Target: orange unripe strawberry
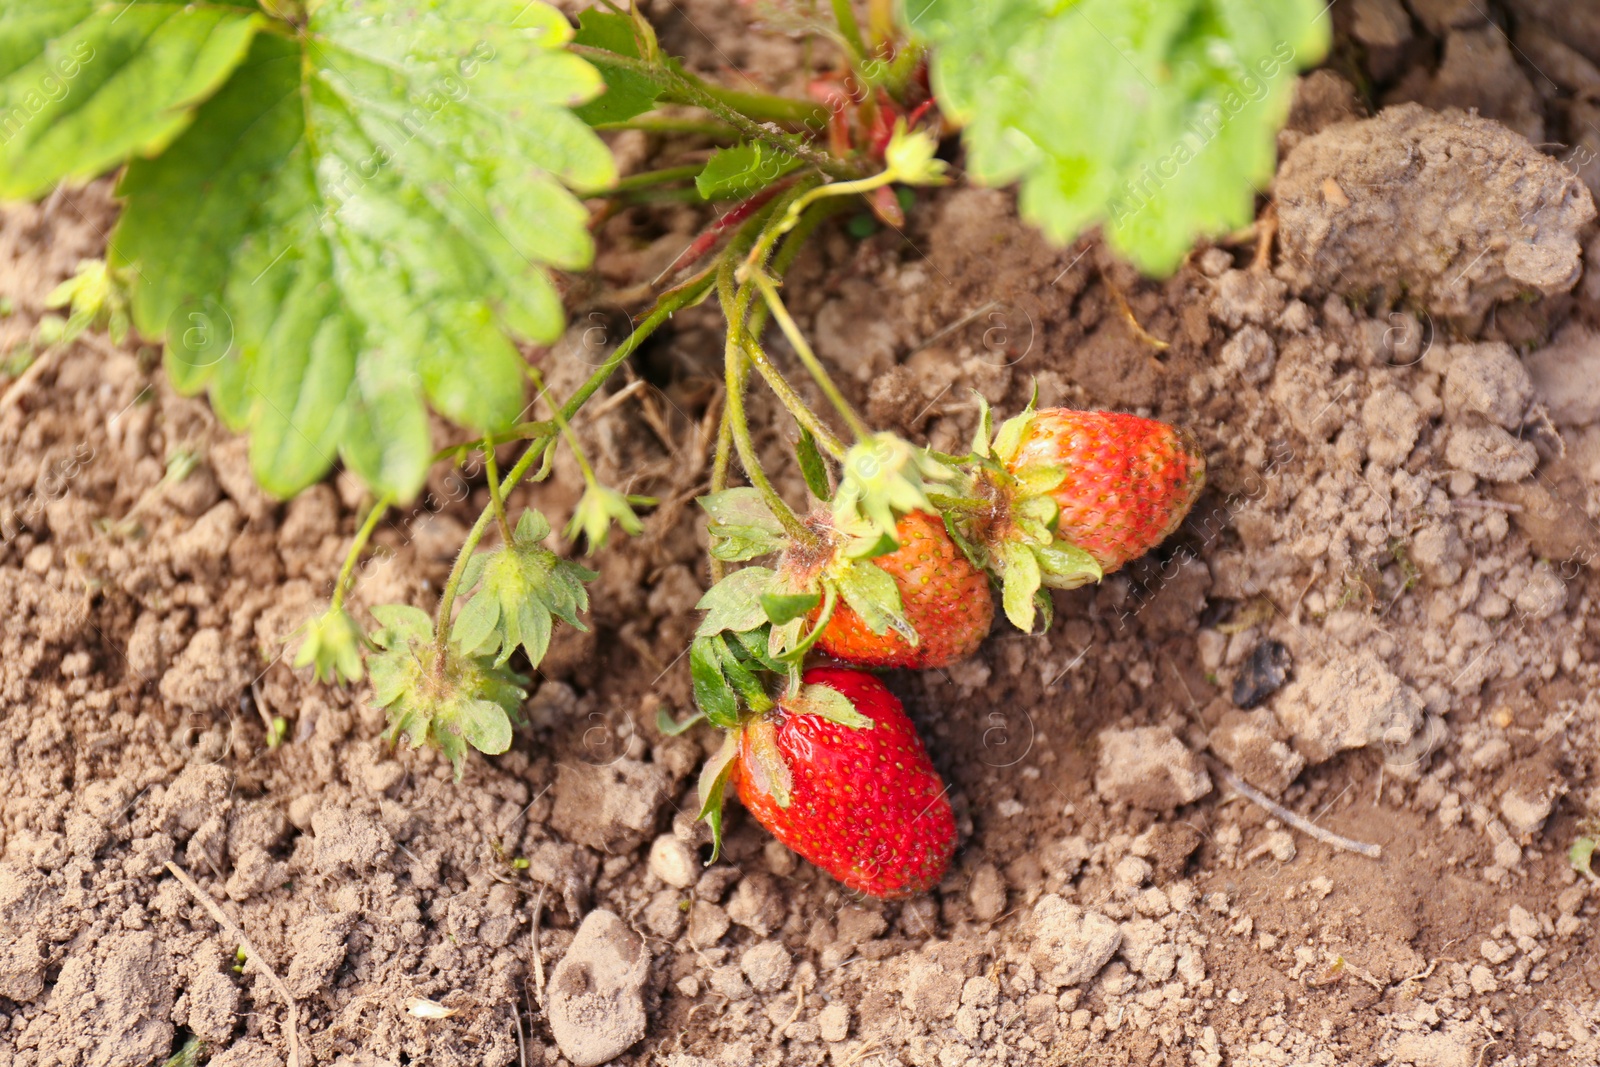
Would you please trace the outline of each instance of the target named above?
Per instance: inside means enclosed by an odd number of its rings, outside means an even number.
[[[946,666],[971,654],[988,634],[995,610],[987,576],[970,562],[948,534],[940,517],[919,510],[900,517],[895,528],[899,548],[870,560],[892,578],[899,593],[904,620],[918,636],[915,644],[894,628],[876,634],[861,615],[841,599],[817,641],[818,649],[853,665],[881,668],[930,668]],[[780,570],[799,571],[809,565],[793,552],[780,563]],[[817,570],[831,561],[810,561],[809,566]],[[810,618],[815,622],[823,608],[819,605]]]
[[[1158,421],[1124,413],[1056,408],[1037,411],[1023,433],[1017,451],[1004,465],[1013,473],[1037,466],[1064,468],[1067,477],[1048,494],[1060,509],[1056,534],[1091,554],[1107,574],[1149,551],[1175,531],[1204,487],[1205,460],[1194,437],[1186,431]]]
[[[939,883],[955,848],[955,823],[944,785],[899,701],[875,675],[847,668],[814,668],[805,672],[802,683],[834,690],[849,702],[858,718],[856,726],[807,710],[806,702],[783,702],[742,728],[731,778],[746,809],[782,843],[853,890],[886,899],[923,893]],[[783,779],[781,786],[769,784],[774,777]]]

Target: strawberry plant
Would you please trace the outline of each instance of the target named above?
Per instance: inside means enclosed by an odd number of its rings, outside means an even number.
[[[1098,225],[1113,247],[1152,273],[1172,270],[1196,237],[1248,223],[1298,68],[1318,59],[1328,37],[1327,13],[1313,0],[867,1],[864,26],[849,0],[823,6],[770,0],[760,10],[772,26],[834,46],[803,98],[730,88],[698,76],[669,54],[642,13],[608,2],[577,17],[525,0],[0,0],[0,196],[29,197],[115,169],[122,208],[102,262],[57,294],[76,317],[165,341],[165,368],[179,390],[206,393],[225,424],[248,435],[252,468],[267,491],[286,498],[343,464],[372,496],[326,610],[297,632],[293,664],[330,683],[369,682],[395,739],[438,746],[460,771],[470,749],[496,754],[511,745],[527,682],[559,625],[581,626],[593,573],[559,551],[581,535],[591,554],[653,502],[601,484],[571,427],[587,403],[673,313],[714,298],[726,323],[717,443],[706,495],[712,581],[688,658],[697,713],[668,732],[706,721],[728,739],[701,779],[703,813],[718,834],[729,785],[766,827],[851,887],[885,896],[937,884],[955,840],[944,788],[897,700],[870,674],[806,666],[820,652],[863,666],[937,667],[971,653],[991,629],[995,602],[1024,631],[1049,618],[1051,590],[1093,582],[1172,533],[1203,484],[1204,462],[1186,434],[1134,416],[1029,409],[995,429],[986,407],[968,455],[939,454],[865,424],[812,350],[781,295],[786,273],[810,235],[834,213],[858,205],[899,227],[914,187],[944,184],[958,132],[971,181],[1019,184],[1022,213],[1060,242]],[[551,396],[525,350],[564,331],[563,290],[594,258],[592,227],[621,205],[655,197],[727,205],[667,271],[628,335],[568,397]],[[469,530],[431,615],[412,605],[377,606],[370,630],[345,607],[359,560],[389,509],[416,496],[431,466],[481,461],[490,500]],[[795,422],[795,457],[812,499],[798,510],[776,491],[754,447],[745,399],[757,377]],[[562,539],[534,509],[512,520],[505,501],[516,486],[545,478],[558,449],[571,449],[586,486]],[[619,177],[601,133],[624,128],[704,139],[707,161]],[[788,377],[811,377],[830,410],[812,411]],[[440,450],[429,412],[466,431]],[[767,349],[769,325],[788,341],[793,367]]]

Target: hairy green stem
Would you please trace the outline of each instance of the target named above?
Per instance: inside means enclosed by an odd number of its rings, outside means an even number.
[[[665,135],[680,134],[694,134],[731,140],[738,138],[738,131],[730,125],[719,120],[682,118],[671,116],[644,115],[631,119],[613,122],[595,124],[592,129],[604,131],[636,129],[645,132]]]
[[[749,139],[765,142],[805,161],[834,178],[844,180],[858,178],[859,171],[835,157],[810,145],[804,137],[775,129],[769,122],[788,122],[811,131],[825,130],[829,114],[823,105],[765,94],[742,93],[715,87],[673,65],[664,67],[590,46],[568,44],[568,50],[599,65],[628,71],[648,79],[660,87],[662,100],[695,106],[708,111]]]
[[[745,353],[781,403],[801,426],[810,431],[817,443],[835,459],[842,461],[845,454],[845,447],[835,434],[805,404],[803,400],[783,376],[759,344],[747,331],[742,342]]]
[[[356,565],[372,534],[394,500],[392,494],[385,493],[376,499],[370,512],[357,532],[340,571],[330,605],[331,612],[341,610]]]
[[[725,347],[726,417],[731,429],[732,439],[747,477],[791,538],[802,543],[814,543],[817,539],[773,487],[760,462],[749,428],[744,403],[744,392],[748,377],[749,365],[740,339],[744,331],[745,311],[752,297],[748,283],[735,292],[733,261],[731,257],[724,260],[717,277],[718,294],[727,323],[727,339]]]
[[[808,343],[782,302],[775,285],[762,271],[753,272],[750,280],[760,291],[773,316],[799,357],[818,385],[859,440],[869,436],[870,431],[848,403]]]
[[[596,477],[578,438],[569,421],[557,409],[554,419],[572,451],[586,486],[592,488],[598,483]],[[541,394],[546,391],[542,376],[535,368],[529,367],[528,372]]]
[[[502,494],[499,489],[499,474],[493,443],[486,439],[484,449],[487,486],[491,499],[491,504],[505,544],[510,546],[513,542],[513,532],[507,517]]]

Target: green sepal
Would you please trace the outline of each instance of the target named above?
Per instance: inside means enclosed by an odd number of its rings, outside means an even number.
[[[761,681],[741,656],[729,644],[726,638],[720,634],[709,639],[720,660],[723,677],[749,707],[758,712],[765,712],[771,705],[771,701]]]
[[[1032,633],[1036,613],[1035,594],[1040,588],[1042,581],[1041,567],[1032,547],[1016,541],[1006,541],[1001,544],[999,552],[1004,569],[1002,579],[1002,605],[1007,618],[1023,633]]]
[[[856,560],[836,569],[834,580],[845,602],[857,613],[872,632],[881,636],[892,629],[911,645],[919,645],[919,637],[905,616],[900,594],[892,576],[874,563]]]
[[[1036,416],[1035,400],[1037,395],[1036,390],[1033,398],[1021,413],[1002,423],[994,440],[993,457],[1008,468],[1019,450],[1026,432],[1031,426]]]
[[[705,866],[715,862],[720,854],[722,839],[724,794],[728,780],[739,756],[739,734],[731,730],[725,734],[723,744],[717,753],[708,759],[701,771],[698,786],[700,805],[696,820],[706,820],[712,832],[713,851]]]
[[[770,586],[775,574],[772,569],[753,565],[734,572],[707,590],[695,607],[708,613],[695,631],[698,638],[720,633],[724,630],[743,631],[755,629],[768,620],[761,602],[762,595]]]
[[[834,491],[829,480],[827,467],[813,435],[805,427],[801,427],[799,437],[796,444],[796,455],[802,475],[809,490],[814,497],[824,503],[830,502]]]
[[[796,714],[812,714],[853,729],[868,729],[876,727],[876,722],[858,711],[847,696],[832,687],[818,684],[803,685],[799,695],[785,704],[787,709]]]
[[[724,728],[732,728],[739,723],[739,704],[737,695],[724,676],[723,662],[720,653],[722,645],[720,637],[698,637],[691,643],[689,655],[693,698],[696,705],[712,724]]]
[[[1066,480],[1068,472],[1064,467],[1047,464],[1033,464],[1014,472],[1013,477],[1022,492],[1030,495],[1051,493]]]
[[[729,562],[739,562],[781,551],[788,542],[781,522],[771,513],[757,490],[747,487],[738,487],[699,498],[697,502],[708,514],[707,530],[711,541],[710,553],[714,558]]]
[[[832,514],[834,525],[847,537],[876,539],[882,535],[894,537],[898,516],[909,512],[935,510],[928,497],[927,481],[947,481],[954,475],[924,450],[920,450],[893,434],[876,433],[850,447],[843,462],[843,473],[833,501]]]
[[[782,626],[792,621],[804,618],[821,603],[822,595],[820,591],[795,594],[780,594],[768,593],[760,595],[760,603],[769,622],[775,626]]]
[[[900,547],[897,538],[886,531],[871,537],[858,537],[847,542],[842,550],[842,555],[848,559],[859,560],[871,559],[894,552]]]
[[[777,745],[775,724],[763,718],[748,722],[744,727],[750,750],[750,762],[745,769],[753,788],[771,797],[780,808],[787,808],[792,800],[793,778],[787,763]]]
[[[1063,539],[1056,539],[1049,547],[1034,546],[1034,554],[1040,566],[1042,583],[1050,588],[1071,589],[1102,580],[1104,573],[1101,564],[1087,551]]]
[[[681,722],[674,720],[665,707],[658,708],[656,724],[658,731],[665,736],[672,737],[679,736],[707,718],[703,711],[696,710]]]
[[[985,396],[973,390],[979,406],[979,413],[972,446],[972,453],[976,456],[986,458],[990,457],[990,444],[993,437],[993,412]]]

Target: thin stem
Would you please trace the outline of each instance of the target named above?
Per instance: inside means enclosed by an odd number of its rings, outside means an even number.
[[[492,442],[485,440],[484,450],[487,484],[493,509],[505,544],[510,546],[514,540],[512,530],[507,517],[502,494],[499,489],[499,476],[497,463]]]
[[[783,304],[774,284],[764,273],[757,271],[752,273],[750,281],[758,288],[787,339],[818,385],[858,439],[866,439],[870,431],[848,403],[819,360]]]
[[[695,134],[724,139],[736,139],[739,133],[734,127],[718,120],[679,118],[671,116],[651,116],[647,115],[621,121],[596,124],[593,128],[598,131],[623,130],[633,129],[645,132],[667,135],[676,134]]]
[[[809,430],[820,446],[837,460],[844,460],[845,447],[835,434],[806,405],[803,400],[782,375],[755,339],[746,331],[742,342],[745,353],[781,403],[801,426]]]
[[[750,118],[757,120],[789,123],[805,128],[821,128],[826,122],[827,112],[825,107],[817,102],[772,94],[733,89],[710,82],[687,70],[677,68],[672,71],[678,78],[719,102]]]
[[[561,418],[569,420],[615,371],[674,311],[695,303],[709,290],[714,280],[711,271],[707,270],[681,285],[661,294],[653,308],[635,327],[633,331],[560,409]],[[486,508],[480,514],[463,543],[442,592],[435,624],[435,674],[442,677],[454,603],[466,566],[481,540],[493,515],[493,508]],[[518,484],[535,461],[545,454],[552,439],[548,436],[533,440],[500,484],[502,498]]]
[[[570,447],[578,464],[586,486],[591,487],[596,485],[597,480],[579,440],[569,421],[557,410],[554,419]],[[529,366],[528,373],[541,395],[546,391],[542,376],[535,368]]]
[[[892,170],[886,169],[876,174],[852,180],[836,181],[813,189],[792,201],[784,218],[764,234],[762,240],[752,252],[748,262],[753,267],[777,239],[796,227],[805,211],[813,204],[822,199],[869,192],[892,183],[897,177]]]
[[[866,57],[866,50],[859,25],[850,0],[831,0],[831,5],[841,38],[850,55],[852,66],[859,66]]]
[[[710,481],[710,492],[714,494],[727,489],[729,468],[732,446],[732,430],[725,394],[723,408],[719,416],[717,437]],[[709,563],[713,585],[726,575],[726,563],[712,556]]]
[[[829,154],[813,147],[802,137],[776,130],[764,120],[787,121],[812,130],[825,129],[828,116],[826,109],[820,105],[764,94],[740,93],[715,87],[675,67],[662,68],[642,60],[625,57],[591,46],[568,44],[568,51],[594,62],[599,66],[625,70],[650,80],[662,88],[661,99],[668,102],[685,103],[707,110],[748,138],[768,143],[802,159],[835,178],[850,179],[858,176],[858,171]]]
[[[730,425],[732,438],[749,481],[758,491],[769,508],[792,538],[803,543],[814,543],[817,539],[775,490],[761,465],[750,433],[744,405],[744,393],[749,368],[740,339],[744,329],[745,310],[751,298],[748,283],[735,292],[733,280],[734,270],[731,258],[724,261],[717,278],[719,297],[728,324],[725,350],[726,418]]]
[[[704,163],[699,163],[642,172],[619,179],[613,185],[601,191],[608,195],[636,191],[674,182],[693,179],[704,169]]]
[[[392,494],[385,493],[378,498],[356,534],[339,574],[329,609],[336,612],[341,609],[355,568],[362,552],[379,523],[393,502]]]

